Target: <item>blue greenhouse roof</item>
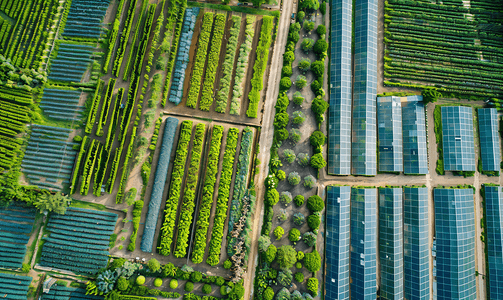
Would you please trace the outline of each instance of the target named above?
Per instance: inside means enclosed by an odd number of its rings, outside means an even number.
[[[404,174],[428,174],[428,165],[426,133],[424,103],[415,100],[418,96],[408,96],[406,102],[402,102],[402,119],[403,141],[403,152]]]
[[[482,164],[482,171],[500,171],[501,153],[498,129],[498,114],[496,108],[484,108],[482,109],[478,109],[478,117],[479,133]]]
[[[401,97],[389,96],[387,97],[377,97],[377,104],[378,129],[379,151],[379,171],[384,172],[403,172],[403,156],[402,133],[402,122]]]
[[[489,284],[489,295],[488,299],[503,299],[503,217],[502,213],[503,199],[503,192],[502,187],[490,186],[485,186],[486,219],[488,246]]]
[[[472,107],[456,106],[441,107],[442,122],[443,142],[444,170],[448,171],[475,171],[475,152],[474,145],[473,124]]]

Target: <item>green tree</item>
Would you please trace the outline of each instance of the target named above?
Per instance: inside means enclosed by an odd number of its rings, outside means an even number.
[[[280,81],[280,89],[281,91],[285,91],[289,90],[292,84],[290,77],[283,77]]]
[[[136,280],[137,285],[143,285],[145,282],[145,277],[141,275],[137,277]]]
[[[281,269],[288,269],[292,268],[297,261],[297,253],[294,248],[290,245],[284,245],[280,247],[279,247],[277,251],[277,260]]]
[[[298,185],[300,183],[301,179],[300,175],[298,174],[299,173],[294,171],[290,173],[288,177],[288,182],[292,185]]]
[[[302,75],[298,75],[296,80],[295,84],[298,89],[302,89],[303,88],[307,85],[307,81],[306,77]]]
[[[293,101],[296,105],[300,105],[299,106],[303,104],[304,100],[305,100],[301,93],[298,91],[296,91],[293,95]]]
[[[311,62],[309,58],[302,58],[299,62],[298,66],[301,71],[305,72],[310,70],[310,68]]]
[[[265,253],[265,258],[268,263],[272,263],[274,260],[276,256],[277,252],[277,248],[272,243],[268,248],[266,252]]]
[[[255,7],[260,8],[261,5],[267,2],[265,1],[267,0],[251,0],[251,2]]]
[[[274,122],[273,124],[275,128],[285,128],[288,124],[289,120],[289,116],[288,113],[284,112],[283,112],[275,114]]]
[[[316,77],[317,78],[322,78],[324,75],[325,66],[324,65],[324,61],[320,60],[316,60],[311,64],[310,68],[313,73]]]
[[[326,29],[325,25],[321,24],[317,27],[317,33],[320,37],[326,34]]]
[[[309,197],[307,202],[307,206],[310,211],[315,212],[319,212],[323,210],[324,208],[324,202],[322,198],[317,195],[312,195],[314,196]]]
[[[323,39],[318,39],[315,43],[313,47],[313,51],[317,54],[320,59],[324,59],[326,56],[326,55],[328,48],[328,43]]]
[[[317,153],[311,157],[311,161],[310,162],[312,167],[317,169],[321,169],[325,167],[326,165],[326,161],[325,161],[323,156],[321,153]]]
[[[189,281],[187,282],[186,283],[184,289],[187,292],[191,292],[193,290],[194,286],[195,285],[191,282]]]
[[[307,221],[308,225],[311,230],[315,230],[319,229],[319,227],[321,223],[320,216],[315,213],[313,214],[312,214],[307,217]]]
[[[288,269],[284,269],[280,271],[277,278],[279,284],[285,286],[289,286],[291,283],[293,278],[292,271]]]
[[[150,270],[155,273],[156,272],[158,272],[161,268],[161,266],[159,262],[154,258],[153,258],[151,259],[150,259],[147,265]]]
[[[312,146],[316,148],[320,147],[324,145],[326,140],[326,136],[321,131],[317,130],[313,132],[310,137],[310,142]]]
[[[120,291],[124,291],[128,289],[129,285],[129,281],[124,277],[122,277],[122,276],[118,278],[117,283],[117,287]]]
[[[265,200],[268,205],[272,207],[273,206],[279,201],[279,196],[280,198],[278,191],[275,189],[268,189],[266,193]]]
[[[34,202],[34,204],[40,211],[44,211],[53,212],[59,214],[64,214],[72,199],[67,195],[63,196],[61,192],[59,192],[54,195],[43,193],[39,194],[39,195]]]
[[[304,38],[301,44],[301,46],[302,50],[306,53],[309,53],[313,47],[314,43],[315,43],[313,39],[308,38]],[[306,26],[308,26],[313,22],[305,22],[304,24],[304,28],[306,28]],[[305,30],[309,31],[311,30],[307,30],[307,29]],[[314,25],[313,26],[314,28]]]
[[[288,237],[291,242],[297,242],[299,240],[301,232],[296,228],[292,228],[289,232],[289,233]]]
[[[269,236],[265,235],[261,235],[258,240],[258,248],[260,252],[266,252],[268,248],[271,244],[271,240]]]
[[[282,237],[284,233],[284,229],[280,226],[277,226],[275,230],[274,229],[274,234],[277,240],[280,240]]]
[[[293,163],[295,161],[296,157],[295,152],[291,149],[285,149],[283,152],[283,158],[289,163]]]
[[[299,11],[297,15],[297,19],[299,23],[302,23],[304,19],[305,15],[305,12],[301,11]]]
[[[306,10],[313,11],[318,10],[320,4],[318,0],[301,0],[300,3],[300,8],[304,10]]]

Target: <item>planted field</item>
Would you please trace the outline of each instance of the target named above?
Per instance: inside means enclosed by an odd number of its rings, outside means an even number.
[[[0,268],[13,269],[21,268],[23,263],[27,248],[25,247],[28,243],[35,219],[35,210],[32,208],[27,208],[16,205],[11,205],[7,208],[0,207]]]
[[[92,295],[86,295],[86,290],[81,288],[71,288],[57,285],[53,285],[48,293],[42,293],[42,300],[68,300],[72,299],[79,300],[99,300],[103,297]]]
[[[438,4],[405,0],[392,0],[386,2],[385,13],[385,59],[384,72],[385,84],[396,86],[412,84],[412,88],[424,85],[442,87],[449,93],[453,92],[465,95],[499,97],[503,94],[503,76],[500,71],[503,63],[503,40],[497,26],[502,20],[492,17],[496,9],[493,1],[477,1],[474,6],[465,7],[461,1]]]
[[[74,121],[79,122],[82,118],[82,114],[86,108],[78,103],[81,95],[80,91],[45,88],[43,93],[39,107],[43,110],[45,115],[50,118],[57,120],[68,121]]]
[[[21,300],[27,299],[28,289],[32,281],[32,277],[16,275],[4,273],[0,273],[0,290],[2,294],[2,297],[6,299]]]
[[[79,45],[75,44],[59,43],[59,44],[54,51],[57,51],[55,58],[51,60],[49,71],[50,74],[48,80],[68,82],[81,82],[84,74],[91,64],[92,62],[91,56],[93,51],[93,47],[88,45]]]
[[[62,35],[65,39],[86,40],[94,40],[99,38],[103,31],[101,25],[101,23],[106,13],[106,11],[110,3],[110,0],[73,0],[66,5],[70,5],[69,11],[66,16],[66,24]]]
[[[68,141],[71,130],[69,129],[39,125],[32,125],[32,129],[28,143],[22,163],[22,169],[30,183],[39,187],[57,191],[61,190],[69,184],[77,151],[72,148],[80,144]]]
[[[117,215],[112,213],[76,208],[68,208],[65,215],[60,215],[52,214],[47,225],[47,229],[50,233],[48,237],[44,238],[45,242],[43,246],[40,264],[44,266],[71,271],[76,273],[87,274],[93,274],[107,265],[109,252],[107,250],[109,246],[110,236],[114,231],[117,219]]]

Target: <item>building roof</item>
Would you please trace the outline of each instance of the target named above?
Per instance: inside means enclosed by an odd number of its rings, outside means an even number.
[[[389,96],[387,97],[377,97],[377,104],[378,128],[379,152],[379,171],[384,172],[403,172],[403,156],[402,133],[402,122],[401,97]]]
[[[498,114],[496,108],[485,108],[481,109],[478,109],[478,118],[480,146],[482,162],[482,171],[500,171],[501,153],[498,129]]]
[[[417,96],[408,96],[406,102],[402,102],[402,119],[403,141],[403,169],[405,174],[428,174],[428,165],[427,146],[425,120],[424,104],[416,100]]]
[[[473,124],[472,107],[456,106],[445,106],[441,108],[442,121],[443,143],[444,169],[447,171],[475,171],[475,152],[474,145]]]
[[[489,274],[489,292],[488,299],[503,299],[503,219],[502,211],[503,205],[503,192],[502,187],[490,186],[485,186],[485,194],[486,216],[488,256]]]

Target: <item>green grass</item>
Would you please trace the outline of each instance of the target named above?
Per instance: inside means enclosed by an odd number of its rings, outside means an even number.
[[[81,208],[88,209],[92,209],[97,210],[104,211],[108,210],[105,205],[95,203],[91,203],[83,201],[73,199],[71,203],[70,207]]]

